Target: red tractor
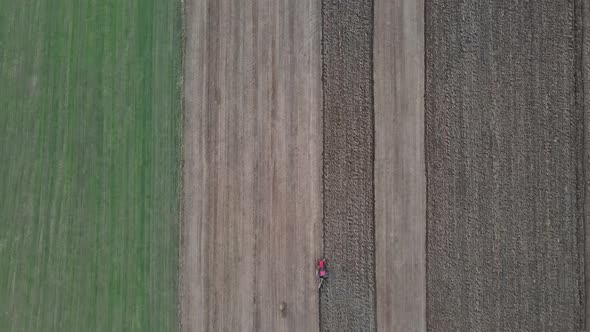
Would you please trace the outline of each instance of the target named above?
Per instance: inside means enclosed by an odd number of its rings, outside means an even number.
[[[320,259],[317,264],[317,275],[320,280],[319,287],[318,285],[318,289],[321,288],[322,285],[324,280],[328,277],[328,271],[327,273],[326,263],[325,259]]]

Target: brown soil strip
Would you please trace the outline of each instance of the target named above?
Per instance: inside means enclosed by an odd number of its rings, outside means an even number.
[[[314,331],[319,327],[318,295],[315,262],[321,251],[321,152],[322,146],[321,115],[320,2],[281,0],[232,1],[228,0],[187,0],[186,7],[184,162],[184,195],[180,282],[181,330],[187,331]]]
[[[373,163],[373,76],[372,58],[373,22],[373,0],[352,1],[322,0],[323,33],[322,47],[323,63],[324,115],[324,250],[331,276],[324,285],[321,294],[320,309],[321,331],[370,331],[375,329],[375,261]]]
[[[426,184],[424,150],[424,58],[423,1],[405,0],[375,0],[374,59],[375,119],[375,208],[377,311],[377,330],[382,331],[400,331],[409,332],[426,330],[426,292],[425,279],[426,260],[425,249],[426,225]]]
[[[580,331],[584,324],[584,272],[583,183],[583,112],[576,100],[578,63],[577,58],[576,16],[574,1],[500,2],[489,0],[470,3],[463,1],[429,0],[426,5],[426,139],[428,193],[427,280],[427,322],[429,331]]]

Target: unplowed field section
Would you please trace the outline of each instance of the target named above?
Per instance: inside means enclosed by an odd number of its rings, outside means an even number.
[[[406,0],[375,0],[374,53],[375,173],[375,212],[376,300],[377,331],[423,332],[426,328],[426,262],[425,249],[426,227],[426,184],[424,146],[424,7],[422,1]]]
[[[321,176],[322,123],[321,118],[320,1],[266,0],[241,1],[221,0],[196,0],[186,2],[185,99],[184,162],[184,201],[181,252],[181,318],[183,331],[315,331],[319,326],[318,285],[315,273],[315,260],[321,253],[321,219],[322,215]]]
[[[181,73],[181,42],[180,1],[132,0],[120,1],[106,0],[54,0],[20,1],[0,0],[0,331],[173,331],[177,326],[178,163],[180,152],[180,94],[178,79]]]

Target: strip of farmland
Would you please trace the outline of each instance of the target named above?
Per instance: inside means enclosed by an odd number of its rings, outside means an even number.
[[[324,222],[324,250],[331,276],[322,289],[320,310],[321,329],[327,331],[370,331],[375,329],[375,256],[373,168],[374,164],[373,87],[372,45],[373,41],[373,0],[351,1],[322,0],[322,44],[324,104],[324,161]]]
[[[127,1],[72,0],[0,1],[0,331],[173,331],[177,326],[178,165],[180,152],[180,92],[178,84],[181,66],[181,30],[180,1],[131,0]]]
[[[375,0],[374,56],[375,129],[375,219],[377,331],[389,331],[420,332],[426,330],[426,261],[425,248],[426,226],[426,184],[424,150],[424,45],[423,2],[411,0]]]
[[[183,331],[315,331],[319,327],[318,288],[314,262],[321,252],[321,223],[322,209],[321,186],[321,114],[320,9],[318,1],[274,0],[237,1],[233,0],[191,0],[186,3],[185,97],[183,225],[181,247],[181,319]]]
[[[477,2],[430,0],[426,2],[426,96],[427,214],[427,322],[429,331],[509,331],[578,331],[584,329],[584,143],[584,113],[580,103],[581,85],[580,1],[555,1],[513,2],[481,1]]]

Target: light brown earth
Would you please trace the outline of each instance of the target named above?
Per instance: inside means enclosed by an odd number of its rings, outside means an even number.
[[[314,261],[321,254],[321,219],[322,215],[321,176],[322,129],[321,116],[320,1],[256,0],[188,0],[186,4],[185,96],[183,224],[181,234],[180,318],[182,331],[313,331],[319,328],[318,292]]]
[[[375,177],[375,222],[377,326],[377,331],[425,331],[426,285],[426,259],[425,246],[426,224],[426,184],[424,150],[424,1],[402,0],[375,0],[374,51]]]

